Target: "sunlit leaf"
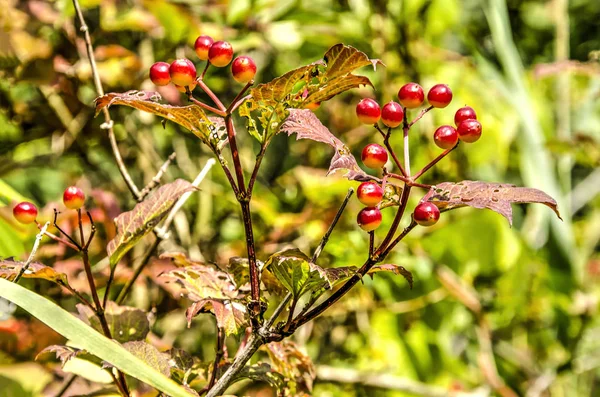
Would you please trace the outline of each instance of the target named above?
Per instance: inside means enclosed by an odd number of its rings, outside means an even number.
[[[107,246],[107,251],[110,258],[110,264],[114,267],[119,261],[142,237],[148,233],[164,218],[180,196],[187,192],[198,190],[192,184],[182,179],[179,179],[171,183],[162,186],[158,189],[149,197],[142,202],[136,205],[134,209],[124,213],[115,218],[115,222],[117,229],[117,234],[114,239],[109,242]]]
[[[44,279],[60,285],[67,286],[69,285],[66,274],[57,272],[52,268],[44,265],[38,262],[32,262],[22,276],[24,278]],[[26,262],[16,261],[12,259],[4,259],[0,261],[0,277],[12,281],[18,275],[25,263]]]
[[[131,341],[123,344],[123,347],[135,356],[147,363],[151,367],[167,376],[170,376],[169,354],[161,352],[155,347],[143,341]]]
[[[545,205],[552,209],[560,219],[556,201],[551,197],[542,191],[534,188],[519,187],[509,184],[492,183],[477,181],[470,181],[466,180],[456,183],[445,182],[432,187],[430,191],[423,197],[422,201],[427,201],[435,203],[442,210],[448,210],[468,206],[480,209],[490,209],[504,216],[512,226],[512,203],[540,203]]]
[[[218,327],[224,330],[226,335],[237,335],[247,327],[248,323],[248,315],[246,306],[240,300],[214,299],[204,299],[195,302],[187,309],[186,314],[189,327],[193,318],[200,313],[214,313]]]
[[[267,363],[262,362],[251,365],[248,365],[241,369],[233,378],[231,382],[232,384],[243,379],[250,379],[256,381],[264,382],[268,384],[278,393],[279,393],[285,388],[286,382],[283,375],[273,370],[273,368]]]
[[[132,307],[120,306],[110,300],[105,307],[105,317],[113,339],[121,343],[132,341],[144,340],[149,332],[150,326],[147,314],[142,310]],[[102,327],[98,318],[90,308],[78,303],[77,308],[80,318],[89,325],[100,332],[102,332]]]
[[[295,343],[289,340],[284,340],[280,342],[272,342],[265,345],[261,348],[266,351],[270,359],[273,369],[285,377],[292,396],[298,392],[310,392],[317,374],[313,363],[309,356],[301,351]]]
[[[175,106],[158,103],[162,98],[158,92],[130,90],[124,93],[109,93],[95,99],[96,113],[97,115],[103,108],[107,108],[113,105],[122,105],[131,107],[154,114],[179,124],[193,133],[206,143],[208,144],[211,139],[211,135],[215,132],[216,128],[212,121],[207,117],[202,108],[194,104],[186,106]]]
[[[373,278],[374,274],[380,272],[393,272],[394,274],[401,275],[405,278],[409,285],[412,290],[413,286],[413,277],[411,272],[406,269],[402,266],[393,264],[383,264],[381,265],[375,265],[369,270],[367,274]]]
[[[307,109],[290,109],[288,117],[280,129],[289,135],[296,133],[297,139],[309,139],[318,142],[325,143],[333,148],[335,152],[330,164],[328,174],[341,170],[346,171],[345,176],[350,180],[366,181],[369,180],[377,180],[377,178],[371,176],[364,172],[358,165],[354,157],[347,146],[338,138],[331,133],[328,128],[323,125],[313,112]]]

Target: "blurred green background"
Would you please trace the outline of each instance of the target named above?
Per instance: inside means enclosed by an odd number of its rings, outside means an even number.
[[[393,99],[402,83],[417,81],[426,89],[437,83],[447,83],[455,94],[451,106],[431,112],[411,131],[411,155],[415,170],[439,154],[431,136],[438,125],[451,124],[455,109],[467,104],[474,107],[483,125],[483,136],[476,144],[462,145],[423,179],[425,183],[470,179],[511,183],[542,189],[558,200],[562,223],[544,205],[514,206],[513,228],[497,213],[465,209],[445,214],[435,228],[417,228],[387,260],[411,270],[416,282],[411,291],[402,277],[387,274],[364,280],[348,297],[293,337],[310,355],[317,366],[316,396],[372,396],[441,395],[463,391],[469,395],[506,395],[502,381],[522,396],[600,396],[600,322],[597,316],[600,289],[600,2],[593,0],[511,1],[494,0],[286,1],[82,0],[105,92],[155,88],[146,75],[152,62],[186,56],[197,61],[192,46],[199,33],[231,41],[236,53],[252,55],[258,64],[257,82],[265,82],[293,68],[318,60],[331,45],[342,42],[382,60],[386,67],[365,71],[376,87],[350,91],[321,105],[316,115],[358,155],[364,144],[381,139],[372,128],[360,125],[354,114],[354,104],[367,95],[383,104]],[[93,198],[94,215],[101,228],[93,248],[97,261],[105,256],[104,245],[115,234],[111,219],[135,204],[117,170],[101,119],[93,117],[94,86],[71,1],[0,1],[0,257],[26,257],[37,230],[14,223],[10,210],[16,201],[27,199],[41,206],[41,221],[50,220],[65,187],[76,183]],[[324,177],[332,154],[330,147],[281,135],[275,138],[260,173],[254,199],[255,232],[261,260],[290,243],[307,253],[316,247],[351,183],[339,176]],[[172,123],[163,128],[157,118],[125,107],[111,109],[122,155],[137,185],[145,186],[172,152],[178,156],[162,180],[193,179],[211,155],[196,138]],[[172,241],[197,258],[224,264],[231,255],[244,255],[243,229],[237,204],[220,169],[215,168],[175,221]],[[153,331],[157,339],[189,349],[200,357],[212,360],[214,331],[210,317],[199,317],[188,331],[183,322],[183,310],[147,278],[137,285],[129,305],[160,309]],[[361,265],[369,239],[354,223],[360,204],[353,198],[322,257],[323,266]],[[22,341],[38,325],[23,316],[19,318],[18,348],[8,342],[15,332],[1,327],[0,377],[18,368],[50,374],[56,363],[30,363],[46,341],[40,337]],[[71,253],[49,243],[41,249],[37,260],[60,268],[84,286],[82,273]],[[240,88],[223,69],[210,71],[207,84],[229,101]],[[240,134],[241,157],[247,169],[252,165],[257,145],[248,135]],[[71,306],[73,302],[42,282],[26,284]],[[187,102],[174,88],[160,89],[165,101],[175,104]],[[481,307],[481,315],[474,315],[468,306],[467,291]],[[140,257],[151,240],[144,240],[131,256],[131,262]],[[132,273],[122,269],[116,281],[122,282]],[[38,393],[23,381],[25,396]],[[390,224],[392,215],[384,210],[384,223]],[[42,388],[54,386],[49,375]]]

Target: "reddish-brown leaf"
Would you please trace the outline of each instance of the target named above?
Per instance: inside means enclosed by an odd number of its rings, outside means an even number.
[[[412,290],[413,286],[413,278],[412,273],[402,266],[393,264],[384,264],[380,265],[375,265],[369,270],[367,274],[373,278],[374,274],[380,272],[392,272],[397,275],[401,275],[405,278],[409,285]]]
[[[315,367],[310,358],[307,354],[303,353],[295,343],[289,340],[284,340],[280,342],[272,342],[265,345],[261,348],[266,351],[270,359],[273,369],[283,375],[289,381],[295,381],[298,389],[297,392],[311,392],[316,373]]]
[[[510,225],[512,225],[512,203],[540,203],[545,205],[552,209],[560,219],[556,201],[547,194],[540,190],[532,188],[520,187],[509,184],[492,183],[477,181],[466,181],[455,183],[445,182],[432,187],[430,191],[425,195],[421,201],[427,201],[435,203],[442,210],[448,210],[468,206],[480,209],[487,208],[499,213],[507,219]]]
[[[179,179],[171,183],[166,184],[157,189],[153,194],[142,202],[136,205],[133,210],[123,213],[114,219],[117,229],[117,234],[114,239],[109,242],[107,248],[111,266],[114,267],[118,262],[142,237],[148,233],[164,218],[180,196],[187,192],[198,190],[192,184],[182,179]]]
[[[246,307],[241,301],[221,299],[203,299],[194,303],[186,310],[186,317],[188,321],[188,328],[193,318],[200,313],[214,313],[218,327],[223,329],[227,335],[237,335],[241,331],[245,329],[248,323],[248,315]]]
[[[22,276],[24,278],[31,278],[44,279],[60,285],[67,286],[69,285],[66,274],[57,272],[52,268],[37,262],[32,262]],[[14,280],[25,264],[25,262],[17,261],[10,259],[0,259],[0,277],[10,281]]]
[[[122,105],[132,107],[147,112],[152,113],[165,119],[177,123],[193,133],[205,142],[208,143],[211,134],[216,128],[212,121],[208,118],[202,109],[198,105],[180,106],[175,106],[158,103],[162,98],[158,92],[132,90],[122,93],[109,93],[95,99],[96,115],[104,108],[108,108],[112,105]]]
[[[52,345],[45,348],[37,354],[35,359],[38,360],[41,355],[48,353],[55,353],[57,358],[61,361],[61,365],[63,368],[67,361],[85,352],[84,350],[62,345]]]

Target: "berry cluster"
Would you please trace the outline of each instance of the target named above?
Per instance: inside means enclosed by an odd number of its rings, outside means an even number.
[[[158,86],[165,86],[172,82],[179,91],[183,92],[192,91],[197,84],[198,79],[202,79],[204,74],[197,78],[197,71],[193,62],[185,58],[175,60],[170,64],[163,62],[156,62],[150,67],[149,76],[152,82]],[[194,45],[194,49],[199,59],[208,62],[207,66],[224,67],[230,64],[233,58],[233,47],[228,41],[214,41],[212,37],[206,35],[202,35],[197,38]],[[234,59],[231,66],[232,77],[237,81],[244,84],[253,80],[257,70],[256,64],[252,58],[247,56],[239,56]]]
[[[405,137],[405,145],[407,145],[408,131],[413,124],[421,118],[423,114],[435,108],[445,108],[451,103],[453,95],[451,90],[446,84],[436,84],[429,91],[426,98],[429,105],[410,124],[407,119],[407,111],[421,107],[425,102],[425,92],[419,84],[410,82],[404,85],[398,91],[398,103],[392,100],[381,107],[376,100],[369,98],[362,99],[356,106],[356,115],[363,124],[373,125],[382,135],[389,150],[393,150],[387,143],[393,129],[402,126]],[[361,183],[357,191],[357,196],[360,202],[366,206],[358,213],[357,222],[362,229],[370,232],[374,230],[381,224],[382,218],[379,206],[384,194],[386,178],[390,175],[384,167],[388,160],[388,150],[379,144],[371,143],[363,149],[361,158],[365,166],[374,169],[383,169],[384,177],[381,184],[371,181]],[[438,147],[447,151],[444,155],[457,146],[458,142],[472,143],[480,139],[482,127],[473,108],[466,106],[457,110],[454,117],[455,127],[450,125],[443,125],[437,128],[433,135],[433,140]],[[441,215],[437,205],[427,202],[422,202],[414,209],[413,218],[416,223],[423,226],[430,226],[436,223]],[[401,177],[406,182],[414,182],[409,171],[406,175],[402,169],[403,173]],[[387,133],[379,126],[380,120],[387,129]],[[425,168],[418,176],[429,168]]]
[[[35,204],[26,201],[17,204],[13,209],[13,216],[19,223],[26,224],[30,224],[35,222],[38,214],[38,210]],[[85,195],[81,189],[75,186],[71,186],[66,188],[63,194],[63,203],[68,209],[79,210],[83,205],[85,201]]]

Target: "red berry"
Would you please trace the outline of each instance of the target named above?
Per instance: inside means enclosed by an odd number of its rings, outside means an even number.
[[[364,98],[357,104],[356,109],[356,114],[359,120],[364,124],[368,124],[372,125],[377,123],[381,116],[381,110],[379,104],[374,100],[370,98]]]
[[[208,55],[209,60],[212,65],[218,67],[223,67],[228,65],[231,61],[233,57],[233,50],[232,46],[229,42],[223,41],[218,41],[213,43],[209,50]]]
[[[366,207],[359,212],[357,216],[357,222],[360,228],[368,232],[372,231],[379,227],[382,221],[382,216],[380,210],[376,208],[372,207]]]
[[[423,202],[417,205],[413,213],[413,218],[418,225],[425,226],[431,226],[438,222],[440,216],[440,212],[438,208],[435,204],[428,202]]]
[[[192,85],[196,78],[196,69],[194,65],[190,60],[184,58],[182,59],[178,59],[172,62],[169,69],[170,76],[172,81],[175,85],[184,86],[188,86]]]
[[[458,141],[458,134],[455,128],[451,126],[447,125],[439,126],[434,133],[434,141],[437,146],[443,149],[449,149],[455,146]]]
[[[458,126],[462,121],[470,119],[477,119],[476,113],[473,108],[469,107],[468,105],[457,110],[454,117],[454,121],[456,126]]]
[[[194,46],[195,51],[200,60],[206,60],[209,58],[208,54],[210,48],[214,42],[213,38],[207,35],[200,35],[196,40]]]
[[[436,108],[444,108],[451,102],[452,98],[452,91],[447,85],[443,84],[435,84],[429,91],[427,97],[428,101],[430,105]]]
[[[468,119],[461,122],[458,126],[457,130],[459,139],[464,142],[468,143],[472,143],[476,141],[481,137],[482,129],[480,122],[474,119]]]
[[[393,101],[391,101],[385,105],[382,110],[381,117],[383,124],[389,127],[394,128],[399,126],[403,121],[404,115],[404,111],[401,105]]]
[[[364,164],[368,167],[374,169],[378,169],[384,166],[388,159],[388,154],[385,148],[378,144],[373,143],[366,145],[361,154],[361,158]]]
[[[22,202],[18,204],[13,208],[13,215],[17,221],[23,224],[29,224],[35,221],[38,213],[37,207],[33,203],[27,202]]]
[[[406,108],[412,109],[421,106],[424,101],[424,93],[423,89],[419,84],[415,83],[408,83],[401,87],[398,93],[398,97],[401,104]]]
[[[186,93],[187,92],[186,90],[186,86],[181,86],[174,84],[175,88],[182,93]],[[191,85],[187,86],[188,87],[190,91],[193,91],[197,85],[197,83],[195,80]]]
[[[251,57],[247,56],[238,56],[233,62],[231,67],[233,78],[238,82],[243,83],[247,83],[253,79],[256,73],[257,69],[256,65],[254,61]]]
[[[171,78],[169,72],[170,65],[165,62],[157,62],[152,65],[150,69],[149,76],[151,80],[155,85],[160,86],[164,86],[170,84]]]
[[[364,182],[359,185],[357,192],[357,197],[360,202],[366,206],[373,207],[380,203],[383,197],[384,191],[382,187],[378,184],[374,182]]]
[[[71,186],[66,188],[63,194],[63,202],[67,208],[76,210],[81,208],[83,205],[85,200],[85,196],[82,190],[75,186]]]

